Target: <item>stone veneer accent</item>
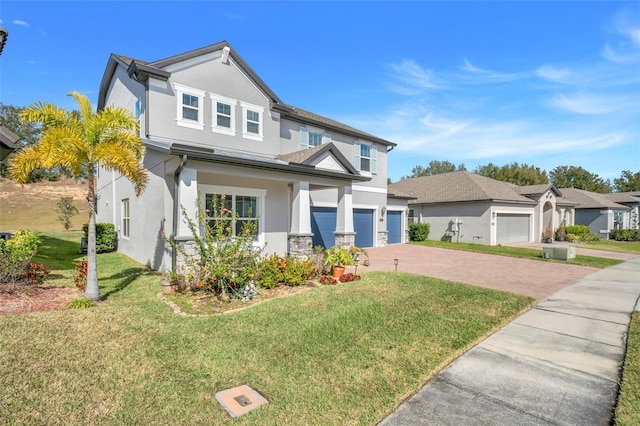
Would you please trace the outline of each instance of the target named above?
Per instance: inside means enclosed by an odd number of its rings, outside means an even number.
[[[186,264],[186,260],[185,255],[197,258],[200,254],[197,246],[195,242],[192,238],[176,238],[175,243],[180,250],[177,251],[176,264],[176,272],[180,273],[182,269]]]
[[[335,232],[335,246],[339,247],[348,248],[355,246],[355,232],[343,233]]]
[[[378,231],[377,238],[377,247],[383,247],[387,245],[388,245],[388,231]]]
[[[311,255],[313,251],[312,238],[313,234],[295,234],[292,233],[288,234],[289,248],[289,254],[297,258],[307,258]]]

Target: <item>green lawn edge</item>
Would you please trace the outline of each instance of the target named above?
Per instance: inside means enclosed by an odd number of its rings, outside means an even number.
[[[635,311],[632,316],[627,342],[627,350],[623,369],[622,380],[615,415],[615,424],[622,426],[634,426],[640,424],[640,311]]]

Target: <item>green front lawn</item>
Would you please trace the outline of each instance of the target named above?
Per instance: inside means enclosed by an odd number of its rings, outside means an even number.
[[[640,311],[635,311],[633,315],[630,327],[627,345],[627,350],[623,373],[621,388],[615,415],[616,421],[616,425],[636,425],[640,424]]]
[[[630,242],[610,240],[599,240],[597,241],[589,242],[580,245],[581,248],[603,250],[607,251],[627,253],[640,255],[640,242]]]
[[[403,273],[368,273],[358,282],[316,288],[293,296],[269,301],[246,310],[222,316],[180,317],[155,296],[160,289],[159,276],[121,254],[113,253],[98,256],[101,291],[107,300],[90,309],[0,316],[0,401],[0,424],[376,424],[446,364],[483,338],[532,305],[536,300],[507,293]],[[246,383],[267,397],[269,404],[233,421],[214,399],[215,392]],[[37,260],[56,270],[59,282],[72,275],[71,262],[77,254],[69,245],[66,259],[52,258],[56,244],[66,245],[64,236],[47,240],[51,249],[43,249]],[[80,241],[71,235],[68,241]]]
[[[570,261],[566,261],[550,259],[542,259],[542,249],[505,246],[493,246],[476,244],[452,242],[447,242],[431,240],[411,243],[414,244],[442,248],[475,252],[536,260],[542,261],[555,262],[600,268],[604,268],[624,262],[620,260],[582,255],[576,255],[575,259]]]

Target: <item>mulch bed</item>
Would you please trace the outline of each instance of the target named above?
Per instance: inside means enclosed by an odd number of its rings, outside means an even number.
[[[62,310],[68,302],[79,297],[78,289],[64,287],[55,287],[39,285],[16,284],[10,283],[0,283],[0,315],[51,311],[54,310]]]

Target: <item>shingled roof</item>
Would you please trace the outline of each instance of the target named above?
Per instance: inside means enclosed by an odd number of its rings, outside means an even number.
[[[575,204],[576,208],[581,208],[585,209],[590,208],[606,208],[627,210],[629,208],[611,200],[603,194],[572,188],[561,188],[560,190],[563,195],[562,199],[566,200]]]
[[[636,192],[624,192],[620,193],[601,194],[611,201],[618,203],[626,203],[630,204],[635,203],[640,203],[640,195]],[[637,193],[639,195],[633,195]]]
[[[535,204],[536,202],[517,193],[511,184],[495,180],[465,171],[454,172],[407,179],[389,185],[388,192],[406,194],[417,198],[409,204],[469,202],[476,201],[495,201],[524,204]]]

